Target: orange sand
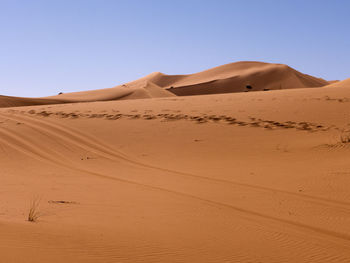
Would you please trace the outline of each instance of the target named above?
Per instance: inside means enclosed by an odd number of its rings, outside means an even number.
[[[4,108],[0,110],[0,158],[1,162],[0,207],[0,262],[75,262],[269,262],[350,262],[350,162],[349,158],[350,144],[342,141],[350,132],[350,80],[333,83],[326,87],[180,97],[173,96],[158,98],[166,84],[149,80],[146,84],[127,95],[133,98],[148,95],[149,99],[92,102]],[[80,93],[82,100],[104,100],[112,96],[119,97],[113,89]],[[36,198],[40,200],[40,217],[36,223],[26,222],[30,201]],[[49,99],[74,100],[74,95],[63,94]]]
[[[112,88],[88,91],[68,93],[42,98],[21,98],[4,96],[0,96],[0,107],[10,107],[68,103],[135,99],[170,97],[176,95],[182,96],[187,95],[198,95],[228,93],[248,91],[253,91],[300,88],[319,87],[325,86],[331,83],[322,79],[303,74],[283,64],[276,64],[257,62],[238,62],[221,66],[197,73],[188,75],[166,75],[159,72],[156,72],[137,80],[121,85]],[[251,86],[251,89],[247,89],[246,86]]]

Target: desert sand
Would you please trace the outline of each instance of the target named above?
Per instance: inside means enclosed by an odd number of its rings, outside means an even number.
[[[241,62],[190,75],[172,76],[156,73],[135,81],[109,89],[72,93],[37,99],[6,97],[0,98],[0,179],[0,262],[85,262],[329,262],[350,262],[350,114],[350,80],[331,82],[300,73],[284,65],[252,62]],[[37,221],[27,222],[28,212],[33,199],[39,203]],[[243,92],[249,84],[256,92]],[[203,96],[174,96],[195,94]]]
[[[155,72],[137,80],[110,88],[79,92],[75,92],[40,98],[23,98],[4,96],[0,96],[0,107],[11,107],[37,105],[57,104],[83,102],[91,102],[117,100],[134,99],[155,98],[176,96],[201,95],[253,91],[291,89],[315,87],[322,87],[333,83],[323,79],[304,74],[295,70],[284,64],[277,64],[258,62],[242,61],[228,64],[210,69],[199,73],[184,75],[167,75],[159,72]]]

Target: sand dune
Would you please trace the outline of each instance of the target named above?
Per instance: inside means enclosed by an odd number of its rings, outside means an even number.
[[[238,62],[210,69],[202,72],[188,75],[166,75],[159,72],[156,72],[137,80],[121,85],[112,88],[68,93],[42,98],[18,98],[14,97],[0,96],[0,107],[7,107],[69,103],[103,101],[151,98],[170,97],[176,95],[180,96],[228,93],[236,92],[302,88],[321,87],[329,84],[327,81],[301,73],[285,65],[256,62]]]
[[[337,81],[333,83],[332,82],[329,86],[328,84],[327,87],[344,88],[346,88],[350,87],[350,78],[342,81]]]
[[[1,162],[0,207],[0,262],[95,262],[262,262],[266,263],[281,262],[350,262],[350,223],[349,219],[350,199],[350,178],[349,143],[340,139],[350,132],[350,117],[349,113],[350,89],[346,81],[321,88],[179,97],[47,105],[0,109],[0,158]],[[101,92],[61,95],[63,99],[99,99],[117,94],[112,89]],[[25,222],[30,200],[40,197],[40,217],[36,223]],[[159,96],[159,83],[150,80],[143,85],[144,89],[124,96]]]
[[[222,66],[195,74],[174,76],[154,73],[140,79],[113,88],[63,94],[42,98],[0,97],[0,234],[0,262],[26,263],[57,262],[91,263],[138,262],[261,262],[265,263],[296,262],[316,262],[333,263],[350,262],[350,154],[350,116],[348,112],[350,100],[350,79],[336,82],[330,82],[303,74],[285,65],[253,62],[240,62]],[[37,200],[39,217],[35,222],[27,222],[31,200]],[[254,92],[245,92],[247,84]],[[208,96],[175,96],[192,94]]]
[[[64,103],[64,101],[55,99],[35,98],[24,98],[20,97],[2,96],[0,94],[0,108],[7,107],[14,107],[23,106],[38,105],[57,104]]]
[[[91,102],[96,101],[108,101],[115,100],[136,99],[151,98],[170,97],[175,96],[174,94],[157,86],[157,85],[146,80],[140,80],[112,88],[79,92],[66,93],[54,96],[45,97],[39,98],[24,98],[5,96],[0,96],[0,107],[11,107],[35,105],[61,104],[66,103]]]
[[[175,95],[161,88],[155,84],[149,81],[143,79],[132,82],[112,88],[97,90],[86,91],[82,92],[77,92],[61,94],[56,96],[46,97],[48,99],[61,99],[72,102],[80,102],[103,101],[129,99],[155,98],[160,97],[170,97]]]
[[[180,96],[187,95],[196,95],[211,94],[267,90],[288,89],[316,87],[320,87],[330,84],[322,79],[303,74],[283,64],[276,64],[257,62],[238,62],[221,66],[198,73],[189,75],[179,75],[175,76],[158,73],[154,73],[147,78],[152,82],[164,88],[168,89],[175,94]],[[246,89],[248,85],[252,89]]]

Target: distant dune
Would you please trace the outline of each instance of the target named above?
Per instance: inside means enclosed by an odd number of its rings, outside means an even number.
[[[0,108],[9,107],[29,106],[40,105],[57,104],[64,103],[64,101],[62,100],[53,99],[37,98],[25,98],[21,97],[1,96],[0,94]]]
[[[342,81],[339,81],[333,82],[329,85],[326,87],[335,87],[339,88],[343,87],[350,88],[350,78],[346,79]]]
[[[121,85],[111,88],[105,89],[77,92],[62,94],[54,96],[46,97],[45,99],[61,100],[65,101],[74,102],[85,102],[102,101],[106,101],[126,99],[142,99],[147,98],[166,97],[175,96],[168,91],[163,89],[155,84],[149,81],[141,79],[136,81]]]
[[[129,83],[112,88],[96,90],[68,93],[52,96],[40,98],[27,98],[4,96],[0,96],[0,107],[16,107],[20,106],[43,105],[53,104],[74,103],[83,102],[106,101],[118,100],[133,99],[158,98],[163,97],[171,97],[176,95],[146,80],[141,80]]]
[[[194,74],[186,75],[167,75],[160,73],[154,73],[149,76],[149,80],[158,85],[169,90],[178,96],[228,93],[250,91],[274,90],[281,89],[308,88],[315,87],[321,87],[329,84],[326,80],[301,73],[286,65],[280,64],[275,64],[259,62],[238,62],[221,66]]]
[[[323,79],[307,75],[297,71],[286,65],[257,62],[238,62],[217,67],[198,73],[187,75],[168,75],[158,72],[153,73],[140,79],[121,85],[112,88],[62,94],[43,98],[20,98],[16,97],[0,96],[0,107],[9,107],[54,104],[102,101],[133,99],[155,98],[176,96],[215,94],[254,91],[321,87],[325,86],[331,83]],[[342,82],[336,82],[337,85]]]

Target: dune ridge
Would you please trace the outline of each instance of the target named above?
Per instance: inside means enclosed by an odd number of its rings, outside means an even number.
[[[326,80],[308,75],[300,72],[284,64],[277,64],[258,62],[243,61],[224,65],[197,73],[188,75],[168,75],[161,73],[154,73],[148,77],[151,81],[160,86],[167,89],[175,94],[180,96],[227,93],[250,91],[257,91],[268,90],[285,89],[308,88],[325,86],[329,84]],[[246,89],[248,85],[252,89]]]
[[[249,91],[255,91],[285,89],[310,88],[327,86],[330,83],[323,79],[304,74],[286,65],[260,62],[243,61],[224,65],[210,69],[197,73],[186,75],[167,75],[159,72],[155,72],[137,80],[113,87],[113,88],[67,93],[54,96],[39,98],[23,98],[4,96],[0,96],[0,107],[11,107],[37,105],[55,104],[85,102],[151,98],[156,98],[177,96],[231,93]]]
[[[336,88],[350,88],[350,78],[340,81],[337,81],[333,83],[331,83],[328,85],[327,86],[327,87]]]
[[[5,96],[0,96],[0,108],[7,107],[12,107],[36,105],[62,104],[69,103],[89,102],[100,101],[124,100],[127,99],[139,99],[150,98],[171,97],[176,95],[166,90],[147,80],[140,80],[121,85],[111,88],[96,90],[67,93],[63,93],[58,95],[38,98],[29,98]]]

